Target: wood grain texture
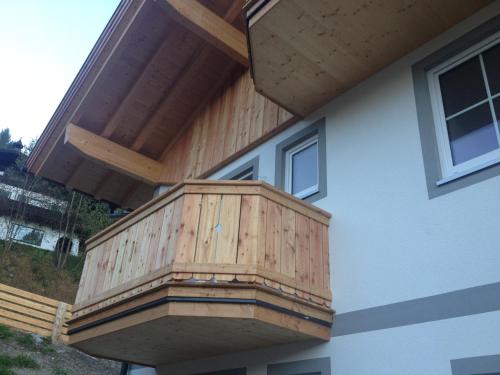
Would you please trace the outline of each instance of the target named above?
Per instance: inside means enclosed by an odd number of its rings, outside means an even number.
[[[198,178],[206,176],[216,169],[234,159],[243,152],[263,141],[280,129],[294,121],[294,117],[256,92],[249,71],[242,73],[237,71],[193,121],[190,125],[165,151],[162,161],[165,166],[161,179],[165,181],[180,181],[187,178]]]
[[[193,180],[178,185],[168,192],[120,221],[88,241],[89,248],[76,303],[79,310],[95,305],[98,309],[171,282],[238,282],[269,287],[277,292],[320,306],[329,306],[331,299],[329,276],[327,233],[329,214],[282,192],[278,193],[269,185],[256,181],[217,181]]]
[[[361,0],[326,1],[322,0],[271,0],[249,18],[247,34],[251,53],[250,59],[257,90],[291,112],[304,117],[397,59],[414,50],[491,2],[490,0],[465,1],[448,0],[416,1],[388,0],[377,2],[368,2]]]
[[[52,337],[54,342],[61,341],[67,342],[68,338],[66,334],[66,324],[72,317],[71,312],[72,306],[56,300],[45,297],[16,288],[4,284],[0,284],[0,323],[5,325],[31,333],[35,333],[47,337]]]

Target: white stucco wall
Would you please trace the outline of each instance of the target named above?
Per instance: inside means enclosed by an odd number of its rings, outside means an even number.
[[[256,156],[260,157],[259,178],[274,185],[274,165],[276,144],[322,117],[326,117],[328,195],[314,204],[333,213],[330,235],[333,305],[338,314],[415,299],[500,281],[500,177],[495,177],[432,199],[428,197],[419,133],[411,67],[415,63],[496,15],[500,14],[499,0],[467,20],[367,80],[299,123],[283,132],[211,176],[217,179]],[[161,367],[159,374],[186,374],[246,366],[248,374],[265,374],[268,363],[327,356],[332,359],[332,374],[451,374],[450,360],[456,358],[500,354],[500,311],[492,312],[337,337],[324,344],[305,343]]]
[[[31,244],[26,244],[40,249],[51,251],[54,251],[57,241],[60,237],[60,233],[56,230],[49,227],[41,226],[34,223],[26,222],[25,222],[19,224],[23,225],[41,230],[44,232],[41,244],[38,246]],[[5,240],[6,236],[8,227],[8,217],[0,217],[0,238]],[[71,250],[71,255],[78,255],[79,244],[79,240],[76,236],[72,238],[73,244]],[[19,241],[20,243],[24,242]]]
[[[339,313],[447,292],[453,290],[500,281],[500,177],[496,177],[430,200],[427,192],[417,119],[411,66],[429,54],[452,41],[500,12],[500,1],[496,2],[451,30],[367,80],[299,123],[283,132],[211,176],[216,179],[256,156],[260,157],[259,178],[274,185],[274,165],[276,144],[322,117],[326,118],[328,196],[314,204],[332,213],[330,236],[332,271],[332,286],[335,292],[335,308]]]

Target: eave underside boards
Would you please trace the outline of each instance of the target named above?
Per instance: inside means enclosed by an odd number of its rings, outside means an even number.
[[[367,2],[360,0],[330,1],[271,0],[249,19],[248,30],[252,67],[257,88],[282,106],[304,117],[397,59],[405,55],[488,4],[490,0],[464,1],[444,0],[404,2],[397,0],[388,0],[376,2]]]
[[[207,93],[221,84],[221,67],[226,66],[226,75],[231,74],[235,63],[226,56],[169,18],[161,9],[153,7],[154,14],[144,15],[138,27],[142,32],[126,41],[126,45],[101,75],[101,80],[93,87],[93,91],[82,104],[77,116],[79,126],[153,158],[159,157],[174,135],[190,118],[200,102],[207,101]],[[151,193],[153,189],[110,170],[60,147],[60,140],[49,157],[41,174],[62,183],[103,199],[122,204],[135,201],[142,203],[152,196],[142,196],[141,191]],[[243,28],[239,10],[235,3],[228,1],[204,1],[204,5],[219,15],[230,17],[236,27]],[[203,62],[198,58],[203,51]],[[136,56],[147,56],[139,61]]]

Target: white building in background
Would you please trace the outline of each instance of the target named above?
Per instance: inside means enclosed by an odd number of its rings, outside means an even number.
[[[49,215],[59,217],[63,215],[67,205],[67,202],[60,200],[41,194],[3,183],[0,183],[0,197],[3,198],[0,203],[8,206],[1,211],[0,220],[0,238],[4,239],[8,236],[9,228],[16,242],[32,246],[43,250],[54,251],[60,240],[62,235],[59,230],[47,225],[43,225],[41,221],[25,219],[11,225],[11,220],[9,212],[12,206],[22,201],[26,202],[26,211],[33,210],[37,210],[40,215]],[[70,253],[73,255],[78,255],[79,241],[78,237],[74,235],[71,239],[71,248]]]

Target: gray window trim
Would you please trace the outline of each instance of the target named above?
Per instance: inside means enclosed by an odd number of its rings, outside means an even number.
[[[251,169],[253,173],[254,179],[258,179],[259,173],[259,157],[257,156],[252,159],[241,165],[235,169],[221,177],[220,180],[230,180],[234,179],[238,176],[242,175],[247,172]]]
[[[483,356],[466,358],[451,360],[452,375],[496,375],[500,374],[500,355],[489,355],[487,356]]]
[[[286,152],[290,149],[311,137],[317,135],[318,139],[319,187],[319,191],[304,199],[304,201],[312,203],[327,196],[326,160],[326,142],[325,119],[322,118],[300,131],[281,142],[276,147],[275,186],[285,191],[285,164]]]
[[[303,360],[291,362],[273,364],[267,365],[267,375],[291,375],[308,374],[331,375],[331,365],[329,357],[322,357],[324,358],[319,358]]]
[[[449,193],[496,176],[500,175],[500,164],[494,164],[454,179],[438,184],[442,177],[435,126],[427,77],[427,73],[434,68],[492,35],[500,30],[500,15],[485,23],[420,61],[412,66],[412,70],[418,122],[428,193],[430,199]]]

